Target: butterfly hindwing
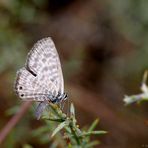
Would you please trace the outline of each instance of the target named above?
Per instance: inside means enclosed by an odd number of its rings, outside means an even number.
[[[49,99],[47,95],[44,94],[50,93],[48,91],[48,87],[46,86],[50,86],[50,91],[53,92],[54,92],[56,88],[55,87],[52,82],[51,84],[50,81],[44,84],[43,83],[39,81],[37,76],[35,76],[31,73],[24,67],[18,71],[17,74],[15,85],[15,90],[18,95],[21,99],[26,101],[28,100],[33,101],[31,100],[40,101],[48,100]]]

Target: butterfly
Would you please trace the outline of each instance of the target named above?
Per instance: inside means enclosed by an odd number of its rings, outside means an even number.
[[[48,37],[40,40],[36,43],[34,45],[30,52],[28,54],[26,62],[24,67],[23,67],[18,71],[16,75],[15,86],[15,91],[18,96],[24,101],[35,101],[40,102],[36,110],[36,115],[37,119],[40,119],[40,117],[44,109],[45,109],[49,102],[55,103],[59,103],[67,99],[67,95],[64,91],[64,83],[62,71],[59,56],[53,41],[50,37]]]

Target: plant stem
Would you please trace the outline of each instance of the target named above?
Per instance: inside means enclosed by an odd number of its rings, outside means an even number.
[[[71,134],[72,133],[78,145],[80,145],[80,141],[78,136],[77,135],[77,134],[74,129],[75,129],[72,122],[71,123],[70,121],[69,126],[71,130]]]
[[[84,147],[87,146],[88,143],[90,143],[89,139],[92,134],[96,134],[101,135],[99,134],[104,134],[107,132],[103,131],[93,131],[93,130],[96,126],[98,122],[98,120],[95,121],[92,125],[87,132],[83,131],[81,131],[78,127],[76,123],[77,123],[75,116],[74,106],[72,106],[71,110],[71,114],[69,116],[62,112],[62,110],[55,104],[51,104],[53,103],[49,104],[53,112],[53,116],[54,115],[51,119],[49,116],[43,118],[51,121],[60,122],[60,124],[54,130],[52,135],[54,136],[55,134],[64,128],[65,129],[65,133],[68,137],[70,143],[68,143],[72,146],[80,147]]]

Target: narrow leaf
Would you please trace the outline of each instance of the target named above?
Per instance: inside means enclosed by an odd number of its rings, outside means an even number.
[[[63,127],[67,125],[67,122],[62,122],[62,123],[58,125],[58,126],[53,132],[51,136],[51,137],[55,136],[55,134],[61,130],[63,128],[65,128]]]
[[[82,136],[86,136],[95,135],[106,134],[108,132],[104,131],[100,131],[102,130],[98,131],[85,132],[82,134],[80,135]]]
[[[70,110],[71,115],[75,117],[75,109],[73,103],[71,103]]]
[[[88,128],[88,132],[93,131],[96,127],[99,121],[99,119],[96,119],[91,125],[89,129]]]
[[[57,122],[61,122],[66,121],[64,119],[60,118],[51,118],[44,116],[41,118],[44,119]]]

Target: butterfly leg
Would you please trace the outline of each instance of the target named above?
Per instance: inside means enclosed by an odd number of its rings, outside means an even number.
[[[46,99],[46,101],[44,101],[40,103],[39,104],[37,107],[35,115],[37,119],[38,120],[39,120],[44,110],[48,104],[49,103]]]

